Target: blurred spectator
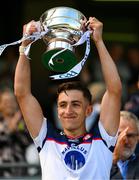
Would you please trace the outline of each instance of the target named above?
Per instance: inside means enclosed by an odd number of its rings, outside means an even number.
[[[92,83],[91,75],[89,69],[88,65],[89,66],[87,63],[83,68],[81,72],[79,77],[81,82],[86,86],[87,86],[91,83]]]
[[[3,122],[1,118],[0,125],[0,147],[1,145],[0,150],[0,165],[3,165],[5,163],[9,163],[13,164],[12,163],[24,161],[22,154],[22,152],[20,148],[16,145],[13,145],[13,141],[9,133],[6,128],[4,123]],[[9,168],[8,167],[3,169],[0,172],[0,177],[3,177],[8,178],[12,176],[18,176],[23,174],[23,170],[19,169],[11,168],[13,167]]]
[[[21,162],[25,162],[25,150],[26,148],[32,141],[27,131],[26,130],[24,122],[22,118],[22,116],[15,97],[13,93],[10,89],[4,89],[0,94],[0,117],[1,115],[0,122],[0,142],[1,146],[0,151],[0,164],[7,162],[10,163]],[[15,168],[11,168],[9,169],[4,169],[0,175],[6,177],[15,176],[21,175],[25,173],[25,169],[20,168],[16,169]]]
[[[9,48],[8,46],[7,51],[5,51],[2,55],[1,57],[0,55],[0,88],[7,87],[13,88],[14,72],[17,61],[17,55],[18,55],[16,51],[16,48],[12,46],[10,47]],[[8,50],[8,54],[7,52]]]
[[[122,95],[122,106],[125,103],[128,97],[128,83],[132,75],[130,71],[130,69],[128,65],[127,61],[125,57],[125,49],[123,45],[119,43],[114,43],[110,45],[110,53],[115,62],[116,65],[122,82],[122,90],[123,88]]]
[[[138,73],[138,77],[137,86],[138,91],[139,89],[139,75]]]
[[[138,76],[138,81],[136,83],[136,90],[134,87],[134,92],[133,92],[129,95],[129,99],[127,101],[124,106],[124,109],[133,113],[139,118],[139,78]]]
[[[138,45],[134,45],[134,46],[128,48],[127,53],[127,59],[129,64],[130,70],[130,71],[132,75],[129,82],[129,88],[130,86],[129,90],[131,94],[136,88],[136,82],[138,81],[139,71],[139,47]]]
[[[127,111],[121,111],[120,117],[119,136],[114,150],[113,157],[113,164],[111,172],[111,179],[139,179],[139,155],[135,154],[135,152],[136,146],[138,142],[139,130],[139,121],[137,117],[132,113]]]
[[[123,105],[125,101],[126,102],[128,95],[128,83],[131,77],[130,69],[129,69],[127,61],[126,63],[125,54],[125,49],[123,45],[119,43],[114,42],[114,43],[109,44],[108,46],[110,54],[112,57],[117,67],[122,83],[122,90],[123,88],[122,97],[122,103]],[[99,63],[98,58],[97,58],[93,60],[90,65],[91,70],[92,80],[95,81],[103,82],[103,79],[101,67]]]
[[[1,115],[4,120],[4,124],[7,126],[7,130],[10,132],[13,132],[17,130],[19,125],[21,122],[21,120],[22,116],[17,103],[16,100],[16,99],[12,91],[8,88],[5,89],[1,91],[0,100],[0,109]]]
[[[90,116],[87,117],[86,122],[86,128],[88,132],[94,124],[99,118],[100,111],[100,107],[103,95],[104,95],[105,89],[106,91],[105,84],[102,82],[93,82],[95,83],[90,83],[92,84],[88,85],[88,87],[92,95],[93,99],[93,110]]]
[[[35,143],[31,143],[26,149],[25,157],[27,162],[29,165],[33,165],[35,167],[32,167],[28,168],[28,174],[31,176],[40,175],[41,173],[40,164],[38,152],[34,144]]]

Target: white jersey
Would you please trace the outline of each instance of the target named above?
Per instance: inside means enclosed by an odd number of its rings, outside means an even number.
[[[100,121],[93,128],[90,132],[81,137],[75,138],[75,139],[67,137],[64,133],[54,129],[50,123],[44,119],[39,135],[33,140],[39,152],[40,161],[41,165],[42,173],[42,180],[110,180],[110,171],[112,164],[112,151],[114,148],[116,142],[117,136],[112,137],[107,134]]]

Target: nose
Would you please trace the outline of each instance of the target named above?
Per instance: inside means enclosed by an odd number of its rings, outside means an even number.
[[[66,113],[69,114],[73,112],[73,109],[71,105],[69,105],[71,104],[67,105],[66,109]]]

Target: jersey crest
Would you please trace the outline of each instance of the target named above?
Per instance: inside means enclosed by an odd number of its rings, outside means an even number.
[[[69,168],[73,170],[77,170],[84,166],[85,162],[86,162],[87,150],[81,145],[75,146],[74,142],[69,148],[69,146],[65,148],[62,152],[63,157],[64,156],[63,158],[66,165]]]

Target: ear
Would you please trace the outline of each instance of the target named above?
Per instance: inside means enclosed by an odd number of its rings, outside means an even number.
[[[93,106],[92,105],[88,105],[86,109],[86,117],[90,115],[91,114],[93,110]]]

